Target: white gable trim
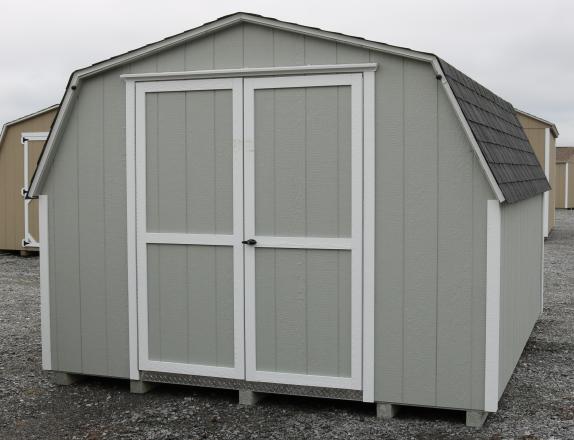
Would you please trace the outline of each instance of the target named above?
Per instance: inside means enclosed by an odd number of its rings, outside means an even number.
[[[60,104],[56,104],[51,106],[33,113],[19,118],[4,124],[0,133],[0,147],[7,132],[7,129],[11,126],[27,120],[41,115],[49,112],[58,108]]]
[[[77,71],[72,74],[59,111],[48,139],[30,187],[30,196],[36,196],[46,177],[48,168],[54,153],[54,147],[61,134],[76,89],[80,80],[163,50],[226,28],[239,23],[249,23],[261,25],[267,27],[347,44],[431,63],[436,73],[442,75],[442,83],[461,123],[468,137],[490,184],[500,202],[505,200],[461,110],[447,82],[437,59],[434,55],[420,52],[332,32],[245,13],[238,13],[214,21],[188,31],[126,53]]]

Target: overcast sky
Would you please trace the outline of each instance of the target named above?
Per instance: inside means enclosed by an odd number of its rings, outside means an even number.
[[[1,21],[0,28],[0,124],[9,121],[60,101],[69,75],[73,70],[183,31],[236,11],[252,12],[282,20],[363,37],[368,39],[435,53],[510,102],[516,107],[554,122],[560,131],[558,145],[574,145],[574,0],[410,0],[330,1],[294,0],[275,2],[268,0],[186,0],[100,0],[96,1],[66,0],[20,1],[0,0]]]

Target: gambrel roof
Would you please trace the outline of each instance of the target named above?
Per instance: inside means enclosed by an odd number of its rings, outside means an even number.
[[[44,114],[54,110],[57,110],[59,105],[56,104],[49,107],[39,110],[35,112],[5,123],[2,127],[2,129],[0,132],[0,147],[2,146],[4,138],[9,128],[14,125]]]
[[[410,58],[431,63],[470,141],[492,189],[500,202],[513,203],[536,195],[548,190],[550,186],[517,118],[512,105],[468,77],[433,54],[413,50],[319,29],[281,21],[253,14],[240,12],[220,18],[185,32],[145,46],[76,71],[71,76],[58,114],[39,161],[30,190],[32,196],[36,195],[43,182],[54,153],[56,143],[69,112],[74,91],[80,80],[186,42],[243,22],[274,28]]]

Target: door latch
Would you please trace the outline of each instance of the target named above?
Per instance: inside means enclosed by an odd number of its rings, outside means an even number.
[[[254,245],[258,242],[254,239],[250,239],[242,241],[243,244],[252,245]]]

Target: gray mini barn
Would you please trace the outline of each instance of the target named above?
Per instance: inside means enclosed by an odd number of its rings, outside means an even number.
[[[32,183],[31,194],[41,198],[43,368],[63,373],[61,381],[71,381],[77,374],[131,378],[133,391],[144,391],[150,382],[169,382],[238,389],[244,401],[255,400],[254,392],[295,394],[377,402],[380,416],[393,416],[398,404],[466,409],[468,424],[480,424],[488,412],[494,412],[542,307],[542,194],[550,187],[511,105],[433,55],[244,13],[238,13],[74,72]]]

